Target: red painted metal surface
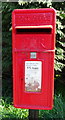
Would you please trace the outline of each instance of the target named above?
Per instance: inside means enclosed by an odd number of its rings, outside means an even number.
[[[48,9],[18,9],[13,11],[12,16],[12,44],[13,62],[13,100],[14,106],[18,108],[35,109],[42,109],[49,110],[53,108],[53,103],[54,85],[54,60],[55,42],[55,33],[56,21],[56,17],[55,10],[50,8],[46,8]],[[35,81],[33,79],[41,81],[40,85]],[[26,82],[25,79],[29,81],[31,83],[24,83]],[[33,81],[35,85],[31,85],[33,84]],[[27,84],[28,86],[25,85]],[[35,67],[36,65],[36,69]],[[39,80],[38,78],[39,76]],[[30,62],[31,61],[33,62]],[[39,70],[36,70],[37,69]]]

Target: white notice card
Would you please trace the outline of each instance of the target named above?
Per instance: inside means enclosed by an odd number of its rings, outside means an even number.
[[[25,91],[34,92],[40,92],[41,90],[41,81],[42,77],[41,79],[42,73],[42,62],[40,61],[25,61]]]

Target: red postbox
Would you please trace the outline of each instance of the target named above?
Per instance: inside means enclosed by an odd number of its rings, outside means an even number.
[[[12,16],[12,44],[13,50],[12,48],[13,58],[13,98],[14,106],[18,108],[35,109],[44,109],[48,110],[52,109],[53,105],[54,84],[54,60],[55,42],[55,37],[56,17],[55,10],[50,8],[44,9],[18,9],[13,11]]]

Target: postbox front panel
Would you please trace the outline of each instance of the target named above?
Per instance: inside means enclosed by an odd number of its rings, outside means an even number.
[[[53,105],[54,84],[54,57],[55,39],[55,11],[52,9],[34,9],[32,10],[15,10],[13,11],[12,20],[12,41],[13,51],[12,49],[13,55],[13,98],[14,106],[18,108],[37,109],[52,109]]]

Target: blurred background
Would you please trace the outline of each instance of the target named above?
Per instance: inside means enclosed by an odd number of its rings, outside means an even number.
[[[65,2],[52,2],[48,0],[49,1],[44,0],[44,2],[37,0],[37,2],[23,2],[19,0],[19,2],[2,2],[2,6],[0,3],[0,5],[2,8],[2,96],[0,108],[0,119],[2,116],[2,120],[22,120],[26,118],[26,120],[27,120],[28,116],[28,110],[26,109],[18,109],[13,107],[13,102],[12,104],[13,99],[12,90],[12,80],[13,82],[12,75],[12,11],[15,9],[31,9],[36,8],[52,8],[56,9],[56,40],[55,57],[55,74],[54,78],[55,82],[54,97],[54,108],[51,110],[40,110],[39,113],[39,118],[40,120],[42,119],[46,120],[49,119],[53,120],[58,119],[63,120],[63,119],[65,120],[65,66],[65,46]]]

